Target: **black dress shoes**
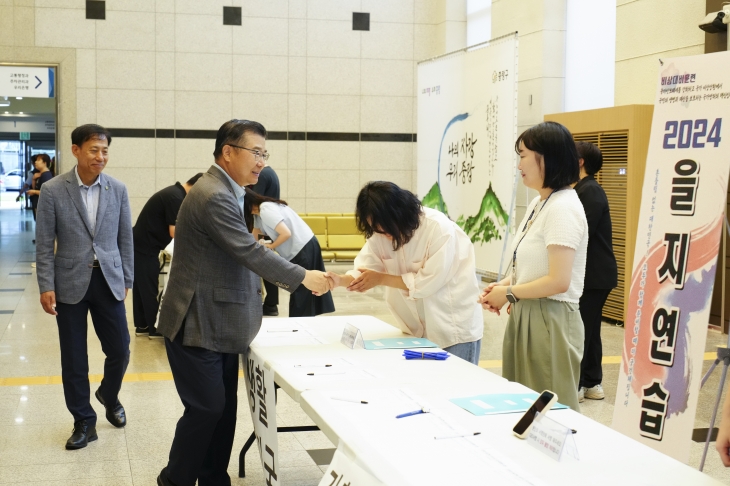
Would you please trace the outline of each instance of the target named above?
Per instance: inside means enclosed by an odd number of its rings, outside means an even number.
[[[166,466],[160,473],[157,478],[157,485],[160,486],[176,486],[167,476]]]
[[[95,427],[94,426],[90,426],[86,420],[80,420],[74,424],[74,428],[71,437],[67,440],[65,448],[68,450],[74,450],[86,447],[88,443],[97,440],[98,438]]]
[[[100,394],[98,388],[94,395],[105,408],[106,410],[106,417],[109,422],[114,426],[118,428],[124,427],[126,424],[126,418],[125,411],[121,403],[117,400],[116,404],[112,406],[108,406],[103,399]]]
[[[263,305],[263,315],[266,316],[277,316],[279,315],[277,306],[271,306]]]

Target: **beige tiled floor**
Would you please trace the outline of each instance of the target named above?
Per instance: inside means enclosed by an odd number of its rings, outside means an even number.
[[[103,419],[103,408],[97,403],[93,403],[100,417],[98,425],[99,440],[79,451],[66,451],[63,446],[72,428],[72,418],[65,408],[61,384],[0,386],[0,484],[97,486],[104,485],[152,485],[161,468],[165,465],[176,422],[183,410],[172,381],[160,374],[155,381],[132,381],[124,384],[120,397],[130,421],[124,429],[115,429]],[[21,377],[57,377],[60,373],[60,360],[55,320],[43,313],[39,305],[35,273],[29,264],[34,258],[31,216],[12,210],[0,210],[0,289],[21,289],[9,292],[0,292],[0,310],[14,311],[10,314],[0,313],[0,378]],[[305,450],[334,448],[320,431],[278,435],[281,456],[280,471],[285,485],[317,485],[326,467],[316,465]],[[132,337],[129,375],[170,372],[162,341]],[[251,422],[245,407],[239,407],[234,453],[229,469],[234,485],[264,485],[262,471],[254,452],[246,457],[247,479],[237,478],[238,452],[252,431]],[[339,288],[334,292],[337,314],[370,314],[392,324],[393,320],[382,300],[382,292],[354,296]],[[604,365],[604,387],[608,396],[602,401],[586,401],[582,408],[583,413],[606,425],[611,424],[619,364]],[[481,359],[493,367],[501,358],[501,345],[505,322],[503,318],[486,316]],[[277,415],[280,425],[305,425],[313,423],[286,394],[280,393]],[[695,427],[708,426],[720,373],[716,372],[700,395]],[[622,350],[623,329],[605,323],[602,330],[605,356],[619,356]],[[90,326],[89,345],[90,373],[102,373],[103,354]],[[730,483],[730,472],[721,466],[712,444],[708,457],[706,473]],[[709,330],[707,351],[726,344],[728,337]],[[693,444],[690,465],[697,468],[703,444]],[[280,312],[284,315],[287,307],[286,292],[281,292]],[[244,385],[241,380],[239,402],[245,404]],[[606,466],[611,467],[611,450],[606,450]],[[331,265],[336,271],[347,269],[345,265]],[[128,302],[128,314],[131,323],[131,297]],[[704,369],[708,369],[712,361],[705,361]],[[13,273],[33,273],[29,275],[10,275]],[[499,374],[496,367],[489,370]]]

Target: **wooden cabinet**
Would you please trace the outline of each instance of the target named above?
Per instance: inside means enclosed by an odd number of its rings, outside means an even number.
[[[544,121],[553,121],[563,124],[573,133],[575,139],[594,143],[601,149],[604,159],[603,169],[595,176],[597,180],[605,190],[609,201],[613,231],[613,247],[618,265],[618,285],[611,293],[603,310],[603,317],[624,322],[628,298],[642,191],[653,111],[653,105],[627,105],[617,107],[547,115]]]
[[[728,321],[730,318],[730,240],[724,227],[718,257],[717,267],[711,303],[711,308],[709,320],[709,324],[721,327],[724,333],[728,333]],[[725,255],[724,261],[725,267],[725,284],[724,289],[722,280],[723,248]],[[728,201],[726,204],[726,216],[730,211],[730,183],[728,189]],[[724,301],[724,322],[723,324],[721,314],[723,314],[723,299]],[[724,300],[723,297],[723,289],[724,291]]]

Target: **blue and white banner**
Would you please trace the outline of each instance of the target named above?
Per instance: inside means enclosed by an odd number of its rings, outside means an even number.
[[[643,188],[625,328],[625,339],[613,420],[613,428],[653,448],[684,462],[688,461],[700,385],[710,309],[721,237],[725,221],[728,176],[730,169],[730,52],[666,59],[657,74],[657,90]]]

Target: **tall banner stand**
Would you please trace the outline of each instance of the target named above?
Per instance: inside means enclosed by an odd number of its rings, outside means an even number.
[[[417,192],[424,206],[441,211],[454,221],[468,235],[474,246],[477,272],[493,278],[501,273],[502,257],[511,233],[515,193],[516,155],[513,150],[516,133],[518,42],[517,32],[418,63]]]
[[[700,385],[712,294],[725,215],[730,157],[728,134],[730,111],[730,51],[712,54],[667,59],[662,62],[657,77],[657,90],[642,195],[631,283],[627,309],[624,346],[612,428],[684,463],[688,461]]]

